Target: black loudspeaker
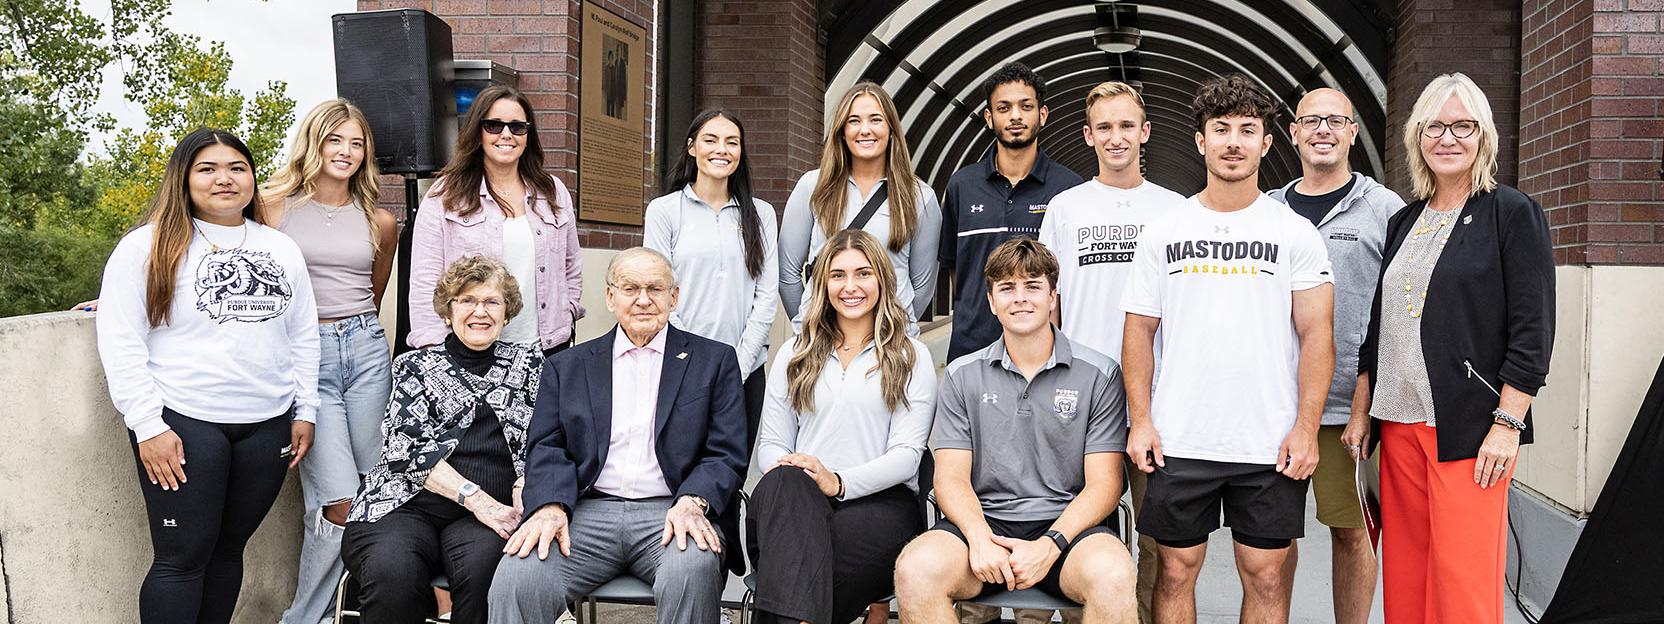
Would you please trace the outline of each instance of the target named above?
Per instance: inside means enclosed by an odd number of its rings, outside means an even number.
[[[375,161],[383,174],[423,174],[441,170],[448,160],[456,135],[457,119],[451,29],[444,21],[429,12],[417,9],[392,10],[338,14],[332,17],[338,95],[361,108],[370,123],[376,150]]]

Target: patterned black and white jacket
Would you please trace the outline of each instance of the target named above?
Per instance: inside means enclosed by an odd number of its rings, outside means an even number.
[[[400,355],[393,363],[393,389],[382,427],[384,440],[381,458],[367,474],[351,506],[348,521],[375,522],[421,492],[430,471],[456,448],[466,428],[472,425],[481,402],[489,406],[499,417],[517,477],[525,474],[527,430],[537,395],[543,355],[530,345],[498,342],[494,349],[495,362],[482,378],[462,368],[446,351],[442,343]]]

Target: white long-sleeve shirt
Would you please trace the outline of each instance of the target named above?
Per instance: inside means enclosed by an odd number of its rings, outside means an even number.
[[[787,453],[803,453],[817,457],[826,467],[842,476],[846,501],[860,498],[903,483],[917,492],[917,474],[933,421],[937,382],[934,361],[927,347],[916,339],[908,338],[916,359],[904,394],[908,402],[892,411],[885,405],[875,349],[870,344],[843,369],[835,354],[826,361],[815,387],[813,411],[799,413],[790,406],[787,372],[792,353],[783,350],[770,369],[754,460],[758,471],[766,470]]]
[[[232,249],[244,235],[244,227],[225,227],[194,219],[196,230],[177,274],[169,323],[152,328],[146,315],[146,282],[153,227],[146,224],[125,235],[111,254],[103,274],[96,325],[99,351],[113,403],[140,442],[170,430],[162,418],[163,406],[196,420],[225,424],[257,423],[284,414],[293,406],[295,420],[316,422],[319,345],[315,302],[303,257],[297,245],[283,233],[247,220],[247,241]],[[213,252],[209,240],[226,247]]]
[[[759,220],[763,245],[763,266],[755,278],[747,270],[738,203],[732,199],[718,211],[697,197],[690,186],[652,200],[645,209],[643,245],[667,256],[680,286],[680,297],[669,321],[680,329],[735,347],[741,374],[746,375],[762,366],[766,359],[770,329],[775,317],[778,298],[777,221],[773,207],[759,198],[752,201]]]

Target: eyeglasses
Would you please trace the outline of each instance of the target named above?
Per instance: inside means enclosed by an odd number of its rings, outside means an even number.
[[[481,127],[486,133],[495,134],[501,134],[505,128],[512,134],[516,136],[523,136],[527,134],[531,128],[531,123],[524,121],[505,121],[493,119],[485,119],[481,121]]]
[[[1351,117],[1339,115],[1322,116],[1318,115],[1306,115],[1295,119],[1296,123],[1303,129],[1307,131],[1316,131],[1320,125],[1325,125],[1332,130],[1339,130],[1354,122]]]
[[[619,284],[608,282],[609,286],[625,297],[632,300],[637,298],[645,292],[651,299],[658,300],[662,299],[668,295],[670,288],[662,284],[639,285],[630,283]]]
[[[1430,139],[1440,139],[1448,132],[1458,139],[1464,139],[1473,136],[1479,129],[1478,122],[1473,120],[1459,120],[1448,124],[1436,121],[1427,122],[1423,127],[1421,132],[1423,137]]]
[[[491,297],[481,299],[471,296],[454,297],[450,300],[453,304],[470,312],[479,306],[483,305],[489,313],[493,313],[501,311],[506,303],[502,299]]]

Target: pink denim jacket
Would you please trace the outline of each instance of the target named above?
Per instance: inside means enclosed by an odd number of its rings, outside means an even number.
[[[431,305],[434,289],[446,266],[463,256],[477,255],[501,259],[504,215],[481,181],[481,209],[466,218],[444,208],[442,197],[431,192],[422,200],[414,223],[410,281],[410,332],[406,342],[417,348],[442,342],[449,331]],[[545,197],[537,196],[529,212],[539,218],[531,220],[537,256],[536,310],[529,306],[520,313],[536,313],[541,346],[544,350],[570,341],[575,322],[586,314],[581,304],[582,282],[581,256],[571,196],[559,178],[553,178],[557,193],[553,206]],[[435,182],[433,190],[439,190],[445,179]]]

